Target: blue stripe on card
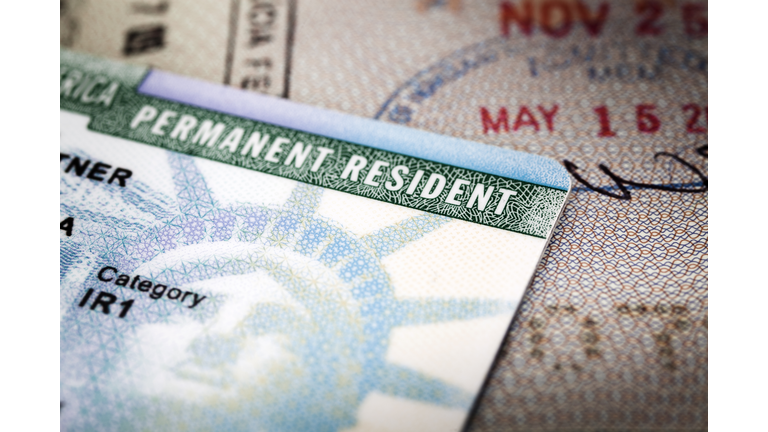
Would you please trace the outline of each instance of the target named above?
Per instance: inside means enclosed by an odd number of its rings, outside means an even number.
[[[549,158],[468,141],[301,104],[287,100],[242,90],[152,69],[138,89],[140,94],[183,103],[228,114],[298,130],[428,160],[568,191],[571,184],[569,175],[562,165]]]

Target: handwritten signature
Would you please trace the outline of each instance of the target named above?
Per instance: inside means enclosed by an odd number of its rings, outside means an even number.
[[[686,188],[675,185],[655,184],[643,183],[625,179],[616,174],[603,164],[599,164],[598,167],[601,171],[614,181],[620,193],[611,192],[607,189],[594,186],[587,181],[578,173],[579,167],[569,160],[562,160],[567,171],[579,182],[592,191],[614,198],[622,200],[631,200],[631,195],[627,187],[629,186],[637,188],[654,189],[673,192],[692,193],[706,192],[708,189],[708,178],[696,167],[684,159],[676,155],[666,152],[659,152],[653,155],[655,160],[662,156],[670,158],[687,168],[700,178],[701,187],[694,188]],[[708,145],[696,148],[696,152],[704,158],[708,158]]]

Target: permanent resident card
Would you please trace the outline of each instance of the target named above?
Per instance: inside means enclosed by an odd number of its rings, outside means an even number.
[[[466,420],[565,203],[571,186],[567,171],[554,160],[334,112],[157,71],[62,51],[60,59],[60,156],[61,422],[63,430],[143,430],[398,431],[459,430]]]

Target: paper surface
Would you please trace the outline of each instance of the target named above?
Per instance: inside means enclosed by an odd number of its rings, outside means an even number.
[[[506,340],[501,355],[470,424],[470,430],[602,430],[606,429],[701,430],[707,427],[708,320],[707,79],[707,1],[405,1],[187,2],[179,0],[151,3],[164,11],[134,8],[131,2],[67,2],[62,17],[62,43],[74,49],[121,59],[232,86],[284,96],[298,102],[486,144],[548,156],[571,168],[574,185],[572,196]],[[163,25],[167,35],[137,46],[134,28]],[[235,60],[259,49],[258,62]],[[228,70],[251,71],[234,79],[226,77]],[[255,24],[239,24],[254,16]]]
[[[242,91],[222,91],[222,87],[61,51],[61,417],[63,430],[161,429],[226,430],[459,430],[465,421],[564,206],[571,183],[564,168],[547,158],[484,146],[361,118],[352,130],[333,127],[350,123],[352,117]],[[162,83],[183,80],[185,90],[199,101],[193,106],[179,102]],[[242,106],[239,116],[215,111],[200,96]],[[409,152],[407,142],[432,141],[435,150]],[[320,118],[326,126],[323,136],[310,120],[302,127],[301,118]],[[355,133],[359,142],[345,141]]]

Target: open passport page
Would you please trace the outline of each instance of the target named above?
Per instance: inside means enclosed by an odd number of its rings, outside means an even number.
[[[569,173],[555,160],[299,104],[290,101],[62,50],[60,63],[61,149],[60,241],[61,313],[61,421],[63,430],[377,430],[458,430],[464,424],[567,200],[571,185]]]
[[[246,109],[220,88],[214,96],[199,84],[151,72],[138,94],[167,101],[137,104],[115,127],[122,138],[173,147],[189,144],[207,119],[211,121],[192,147],[206,159],[194,159],[214,202],[228,210],[231,202],[259,203],[239,186],[237,198],[229,199],[207,167],[230,152],[233,161],[271,172],[295,150],[290,167],[312,145],[301,166],[314,166],[321,147],[332,150],[317,169],[345,170],[327,165],[342,148],[285,135],[271,162],[264,159],[277,133],[258,128],[259,140],[270,134],[256,158],[240,155],[255,131],[243,117],[408,157],[526,182],[523,172],[503,172],[488,163],[517,169],[528,164],[508,161],[512,154],[471,150],[480,144],[553,158],[567,170],[573,184],[564,209],[463,428],[466,432],[533,431],[702,431],[708,428],[709,322],[708,265],[708,2],[704,0],[320,0],[61,0],[60,45],[74,51],[125,62],[412,129],[386,129],[351,117],[299,114],[300,107],[271,99]],[[444,176],[448,194],[457,180],[437,170],[349,150],[349,154],[366,158],[354,183],[320,184],[285,173],[290,179],[326,188],[314,215],[330,218],[362,238],[407,218],[377,219],[384,211],[372,211],[356,225],[339,212],[330,214],[330,195],[354,197],[335,187],[372,191],[366,180],[385,185],[375,193],[385,196],[397,165],[408,166],[400,191],[386,196],[402,204],[384,207],[456,219],[381,258],[398,301],[407,299],[394,259],[417,267],[409,255],[459,223],[475,231],[492,227],[468,221],[481,213],[465,213],[477,183],[461,186],[460,206],[420,196],[432,173]],[[463,325],[492,318],[491,316],[387,327],[386,362],[453,385],[484,367],[439,376],[397,359],[400,335],[432,326]],[[338,421],[336,431],[370,425],[371,401],[382,397],[458,414],[465,408],[394,395],[378,389],[360,392],[353,421]],[[442,254],[413,272],[407,278],[423,287],[470,273]],[[475,271],[474,278],[504,278],[510,269],[509,247],[464,234],[461,240],[483,242],[483,262],[504,261],[489,272]],[[99,190],[119,183],[110,179],[118,167],[132,171],[126,187],[135,189],[141,171],[120,159],[88,153],[89,160],[62,149],[71,158],[61,161],[62,176],[75,156],[91,161],[82,178],[97,161],[110,165]],[[78,103],[81,121],[106,142],[105,105]],[[438,416],[401,414],[393,410],[380,430],[420,428]],[[503,189],[519,190],[480,181],[488,200],[482,217],[492,223]],[[213,298],[208,291],[184,287],[186,306],[205,296],[194,310],[203,310]],[[64,104],[83,98],[75,71]],[[63,396],[61,416],[69,420],[79,408]],[[468,341],[454,338],[444,346],[467,347],[462,353],[479,351]],[[214,111],[204,113],[162,104],[171,100]],[[72,216],[74,237],[85,218],[62,212],[62,221]],[[121,274],[151,278],[148,274],[111,265]],[[414,193],[406,193],[418,170],[424,173]],[[438,357],[444,366],[458,359],[458,351]],[[129,124],[145,105],[153,105],[144,112],[134,131]],[[244,130],[235,134],[221,152],[218,147],[237,126]],[[511,287],[518,282],[489,282],[478,285]],[[289,429],[291,425],[273,423],[261,429]],[[93,84],[95,98],[110,84]],[[124,90],[141,80],[138,68]],[[475,292],[462,298],[500,298]],[[440,250],[459,252],[458,240]],[[412,208],[417,199],[435,209]],[[171,182],[164,196],[179,196]],[[475,197],[471,209],[479,211],[480,196]],[[150,132],[159,121],[162,137]],[[516,194],[505,211],[514,212]],[[214,135],[217,149],[205,147]],[[558,184],[529,180],[540,187]],[[130,144],[147,152],[155,147]],[[105,285],[93,293],[86,310]],[[136,313],[137,302],[125,319]]]

